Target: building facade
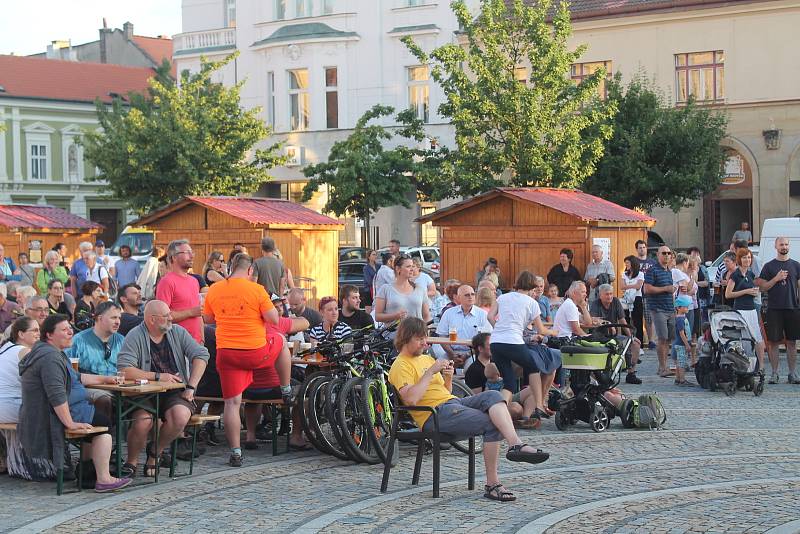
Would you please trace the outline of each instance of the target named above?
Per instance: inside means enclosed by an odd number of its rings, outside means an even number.
[[[96,176],[97,170],[84,157],[80,140],[85,132],[99,128],[94,100],[98,98],[109,104],[113,96],[146,90],[149,78],[154,74],[152,69],[13,56],[0,56],[0,204],[34,204],[55,206],[103,225],[102,238],[112,242],[129,218],[122,202],[103,198],[102,183],[86,181]]]
[[[573,30],[571,45],[588,44],[587,53],[566,75],[577,81],[601,66],[611,73],[621,71],[624,81],[641,72],[652,78],[673,105],[681,105],[690,95],[729,116],[729,137],[723,142],[729,153],[723,185],[713,194],[676,214],[666,209],[655,210],[656,231],[675,247],[701,246],[709,257],[725,246],[742,221],[750,223],[757,241],[762,219],[800,213],[800,73],[794,48],[785,45],[800,21],[800,3],[796,0],[586,0],[572,2]],[[347,136],[360,115],[377,102],[401,109],[412,107],[425,120],[430,138],[452,146],[453,130],[436,112],[445,95],[430,77],[428,67],[418,64],[399,39],[409,34],[426,50],[457,40],[457,23],[447,3],[430,0],[183,0],[183,33],[175,37],[175,58],[179,69],[199,69],[200,57],[221,58],[237,49],[241,55],[218,75],[223,84],[243,82],[242,99],[246,107],[261,107],[264,120],[274,129],[274,139],[285,139],[291,163],[274,171],[277,180],[263,188],[258,194],[299,200],[304,182],[302,166],[324,160],[334,142]],[[414,209],[384,208],[375,218],[378,245],[396,237],[404,243],[436,241],[436,231],[412,223],[413,219],[432,210],[435,206],[415,204]],[[358,242],[358,233],[352,223],[341,242]],[[324,203],[324,192],[311,202],[318,208]],[[477,10],[478,0],[469,5]]]
[[[391,105],[398,111],[411,107],[426,121],[429,136],[445,143],[452,143],[452,129],[436,112],[444,95],[430,77],[428,66],[420,65],[399,39],[409,34],[427,50],[454,41],[458,24],[447,3],[418,0],[281,0],[260,1],[250,0],[184,0],[183,5],[183,34],[174,36],[177,70],[199,70],[201,56],[217,60],[238,49],[240,56],[219,74],[218,81],[228,84],[243,82],[242,103],[249,108],[261,107],[263,120],[274,130],[274,138],[264,142],[265,146],[277,139],[285,139],[290,162],[274,171],[275,180],[260,190],[259,195],[299,200],[306,180],[301,170],[307,164],[324,161],[334,143],[347,137],[360,116],[375,104]],[[431,226],[421,227],[412,220],[433,209],[432,205],[418,204],[411,198],[413,209],[396,207],[380,210],[373,220],[373,243],[383,245],[395,237],[405,244],[432,243],[436,241],[436,232]],[[361,244],[360,222],[348,219],[340,241],[350,244]],[[324,190],[309,203],[317,210],[325,203],[325,194]]]

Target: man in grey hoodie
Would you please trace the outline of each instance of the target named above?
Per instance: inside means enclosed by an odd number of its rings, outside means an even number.
[[[180,435],[195,410],[194,393],[206,368],[209,357],[208,349],[196,342],[184,328],[178,325],[173,325],[169,308],[162,300],[150,300],[144,308],[144,321],[129,332],[117,357],[117,368],[124,373],[127,380],[146,379],[150,381],[175,382],[186,384],[185,389],[163,393],[159,399],[159,415],[163,423],[159,432],[159,439],[156,450],[148,450],[144,476],[155,476],[155,460],[165,448]],[[147,436],[152,426],[152,419],[143,409],[133,414],[134,421],[129,429],[127,460],[123,467],[123,473],[135,474],[139,455],[146,444]]]

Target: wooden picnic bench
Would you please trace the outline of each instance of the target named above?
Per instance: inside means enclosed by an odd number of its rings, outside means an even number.
[[[250,400],[242,398],[241,404],[252,404],[269,406],[269,410],[272,436],[272,455],[275,456],[279,455],[278,448],[278,412],[284,410],[288,410],[287,416],[291,419],[291,411],[290,407],[286,406],[282,399],[256,400]],[[199,402],[224,402],[224,398],[197,396],[194,399]],[[286,450],[287,454],[290,450],[290,433],[287,432]],[[215,417],[219,420],[219,416],[210,416]]]

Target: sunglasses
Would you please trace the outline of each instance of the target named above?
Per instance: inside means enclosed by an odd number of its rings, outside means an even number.
[[[663,251],[659,253],[665,256],[669,256],[673,254],[671,251]]]
[[[104,356],[105,360],[109,360],[112,354],[112,350],[110,345],[106,342],[103,342],[104,352]]]

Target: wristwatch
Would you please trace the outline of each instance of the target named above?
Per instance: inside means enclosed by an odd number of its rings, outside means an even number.
[[[161,373],[156,371],[154,374],[154,379],[156,382],[161,380],[160,379]]]
[[[194,391],[196,390],[195,386],[193,386],[189,384],[188,383],[185,387],[185,389]]]

